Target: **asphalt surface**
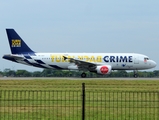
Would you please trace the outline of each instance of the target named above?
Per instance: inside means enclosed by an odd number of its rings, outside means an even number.
[[[56,79],[61,80],[159,80],[159,78],[80,78],[66,77],[0,77],[0,80],[33,80],[42,79],[40,80],[44,79],[53,80],[58,80]]]

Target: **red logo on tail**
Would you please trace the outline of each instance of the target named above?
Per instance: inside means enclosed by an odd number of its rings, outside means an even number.
[[[100,69],[101,73],[104,74],[108,73],[109,70],[107,66],[102,66]]]

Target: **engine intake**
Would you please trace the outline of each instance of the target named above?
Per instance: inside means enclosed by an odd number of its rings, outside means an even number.
[[[109,65],[105,65],[101,66],[97,66],[96,69],[96,70],[98,74],[104,74],[102,75],[109,74],[110,74],[112,69],[113,68]]]

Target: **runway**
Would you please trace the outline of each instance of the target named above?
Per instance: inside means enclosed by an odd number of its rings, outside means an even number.
[[[0,77],[0,80],[46,80],[44,79],[49,80],[159,80],[159,78],[82,78],[68,77]]]

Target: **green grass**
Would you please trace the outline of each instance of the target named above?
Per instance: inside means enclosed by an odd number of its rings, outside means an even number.
[[[105,90],[112,91],[110,90],[123,91],[157,91],[159,88],[159,82],[154,80],[97,80],[58,80],[49,80],[45,79],[47,80],[0,80],[0,90],[81,90],[82,83],[85,83],[87,91],[88,90],[103,90],[101,91]]]
[[[0,120],[6,120],[10,119],[15,120],[23,120],[21,119],[29,120],[33,119],[38,120],[38,119],[43,120],[81,120],[82,117],[81,114],[82,113],[81,108],[82,102],[81,98],[82,92],[82,83],[85,83],[86,91],[86,119],[89,120],[114,120],[112,119],[119,120],[155,120],[159,120],[159,82],[154,80],[92,80],[49,80],[0,80]]]

